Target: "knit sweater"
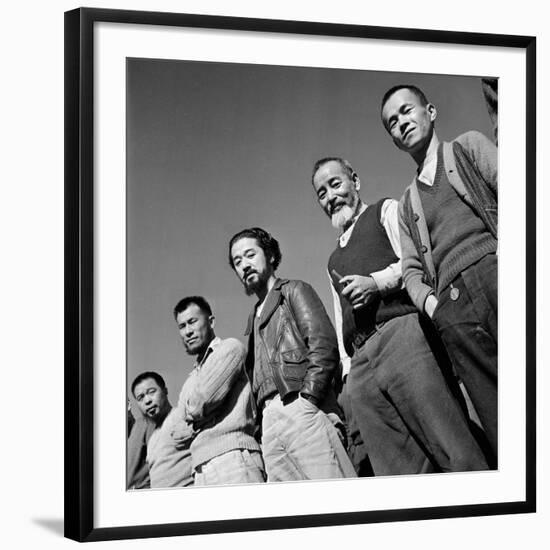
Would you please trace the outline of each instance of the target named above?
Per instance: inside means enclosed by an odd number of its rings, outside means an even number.
[[[452,187],[447,176],[443,161],[442,147],[439,147],[437,158],[437,167],[432,187],[419,181],[417,185],[430,236],[434,266],[437,273],[437,296],[444,289],[464,270],[475,263],[488,254],[497,252],[497,241],[486,228],[481,218],[460,198]]]
[[[255,416],[255,408],[249,380],[244,367],[246,351],[244,346],[239,340],[232,338],[225,339],[215,338],[211,343],[201,363],[197,364],[182,388],[179,398],[178,407],[186,421],[199,431],[190,446],[194,469],[215,457],[234,449],[246,449],[259,452],[260,447],[254,436],[256,427]]]
[[[495,145],[480,132],[470,131],[456,138],[452,143],[458,175],[466,191],[466,195],[460,197],[483,221],[488,231],[496,238],[498,212],[497,159],[497,150]],[[403,279],[412,301],[420,311],[424,311],[424,304],[427,296],[433,293],[437,285],[437,274],[430,269],[430,263],[433,259],[429,234],[424,211],[421,204],[418,210],[413,212],[411,205],[411,192],[416,185],[416,177],[400,200],[399,209],[399,222],[402,253]],[[457,193],[459,193],[450,177],[449,181]],[[446,171],[450,173],[450,168],[445,166]]]

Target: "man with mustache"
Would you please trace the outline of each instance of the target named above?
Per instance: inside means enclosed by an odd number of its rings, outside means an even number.
[[[168,393],[165,382],[161,375],[155,372],[144,372],[136,377],[132,384],[131,390],[138,406],[145,418],[154,424],[155,428],[148,440],[146,459],[149,470],[150,488],[160,488],[184,486],[188,486],[193,484],[190,452],[188,448],[177,448],[171,434],[179,419],[177,410],[173,409],[168,399]]]
[[[252,376],[252,385],[258,409],[262,416],[262,447],[269,481],[287,481],[355,477],[355,473],[331,419],[324,411],[335,405],[331,384],[338,361],[336,335],[321,300],[310,285],[302,281],[277,278],[275,273],[281,261],[280,244],[267,232],[259,227],[242,230],[231,238],[229,245],[229,262],[244,286],[247,295],[256,294],[258,301],[250,315],[246,333],[249,338],[247,366]]]
[[[435,130],[437,109],[416,86],[398,85],[387,91],[382,100],[381,113],[383,124],[397,147],[411,156],[417,166],[417,174],[401,199],[399,212],[403,258],[403,278],[408,292],[417,308],[429,317],[441,335],[456,370],[471,398],[496,460],[498,443],[498,368],[497,286],[498,270],[497,252],[498,244],[498,162],[496,146],[480,132],[469,131],[448,143],[440,142]]]
[[[375,475],[412,474],[428,471],[459,471],[488,469],[485,458],[469,430],[466,418],[447,383],[434,352],[443,363],[446,357],[430,329],[429,323],[423,323],[402,285],[397,201],[385,198],[371,205],[364,204],[359,194],[361,182],[349,162],[339,157],[328,157],[315,162],[312,175],[312,183],[321,207],[341,233],[337,245],[328,262],[341,358],[344,364],[345,388],[351,402],[352,420],[358,427]]]
[[[219,485],[223,484],[260,483],[265,481],[264,466],[259,443],[255,439],[256,423],[254,402],[248,377],[244,367],[246,351],[244,345],[235,338],[222,339],[216,336],[214,330],[215,320],[209,303],[201,296],[190,296],[179,301],[174,310],[174,315],[182,341],[187,353],[197,358],[194,367],[182,388],[177,408],[182,420],[175,428],[172,435],[179,448],[189,447],[192,457],[195,485]]]

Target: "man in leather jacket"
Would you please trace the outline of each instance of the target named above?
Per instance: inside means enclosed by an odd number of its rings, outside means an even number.
[[[254,294],[259,298],[250,316],[246,333],[249,339],[247,363],[258,410],[262,417],[262,447],[268,481],[283,481],[355,477],[355,472],[332,422],[324,411],[329,405],[332,380],[339,360],[335,333],[321,300],[310,285],[302,281],[277,278],[275,274],[281,259],[279,244],[269,233],[259,228],[250,228],[237,233],[229,242],[229,262],[243,284],[248,295]]]

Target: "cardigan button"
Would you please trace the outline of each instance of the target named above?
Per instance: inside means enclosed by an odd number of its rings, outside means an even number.
[[[427,248],[424,244],[421,248],[421,251],[424,255],[428,250]]]
[[[417,222],[418,222],[418,221],[420,217],[416,212],[414,215],[414,221]]]

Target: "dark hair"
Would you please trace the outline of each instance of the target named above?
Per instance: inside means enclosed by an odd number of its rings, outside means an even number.
[[[382,99],[381,106],[381,111],[386,103],[393,94],[403,89],[406,89],[413,93],[419,100],[422,106],[426,106],[429,102],[426,96],[423,91],[414,85],[404,84],[399,84],[389,89],[384,95]]]
[[[351,180],[354,180],[357,176],[357,174],[350,163],[347,160],[340,157],[326,157],[321,159],[320,159],[314,163],[312,174],[312,183],[313,185],[315,175],[320,168],[329,162],[337,162],[342,168],[346,173]]]
[[[200,308],[206,315],[211,316],[212,314],[212,310],[209,304],[204,297],[200,296],[189,296],[180,300],[176,305],[173,312],[175,318],[177,321],[177,316],[191,305],[194,304]]]
[[[229,265],[234,269],[231,250],[235,242],[244,238],[252,238],[256,240],[259,246],[263,251],[267,259],[272,261],[273,268],[274,272],[280,264],[282,257],[278,241],[271,236],[267,231],[257,227],[252,227],[254,228],[245,229],[239,232],[232,237],[229,243]]]
[[[134,394],[135,387],[143,381],[147,379],[153,379],[158,385],[161,389],[167,390],[166,385],[164,380],[162,376],[156,372],[151,371],[147,371],[140,374],[135,378],[131,386],[132,395],[135,397],[135,392]]]

